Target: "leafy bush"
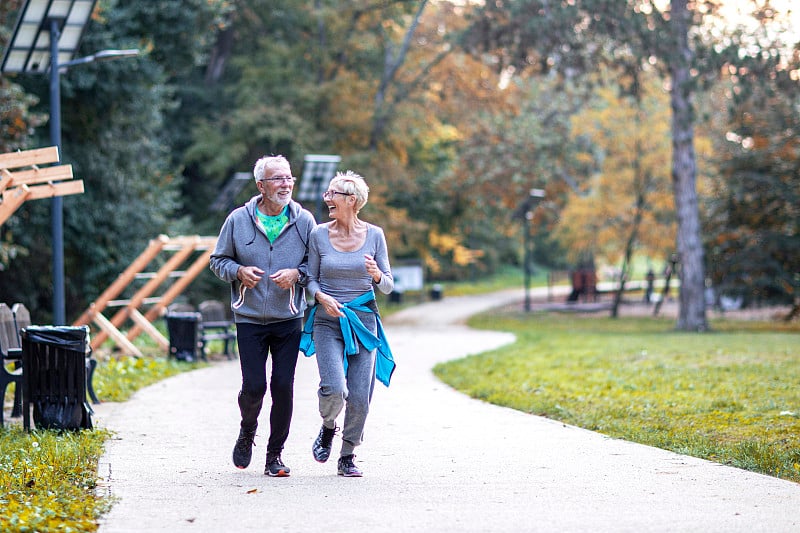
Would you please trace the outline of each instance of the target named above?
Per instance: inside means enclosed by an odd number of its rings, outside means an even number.
[[[95,531],[97,527],[96,521],[110,506],[112,500],[93,496],[97,478],[97,462],[103,451],[103,444],[110,434],[103,430],[88,430],[76,432],[35,431],[27,433],[17,426],[0,429],[0,508],[4,509],[0,515],[0,530],[6,532]]]

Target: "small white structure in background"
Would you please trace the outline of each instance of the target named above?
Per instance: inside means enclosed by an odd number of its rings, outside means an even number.
[[[392,273],[394,280],[394,289],[390,295],[390,301],[394,303],[401,303],[403,294],[407,291],[422,291],[424,284],[424,278],[422,265],[417,262],[410,262],[402,263],[392,265]]]
[[[423,269],[420,264],[412,264],[393,265],[392,270],[392,274],[394,278],[394,291],[402,293],[408,291],[421,291],[424,286],[424,280]]]

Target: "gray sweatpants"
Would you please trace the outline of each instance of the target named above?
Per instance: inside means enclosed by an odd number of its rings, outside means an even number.
[[[335,427],[336,419],[344,407],[345,413],[342,429],[342,446],[340,455],[351,455],[356,446],[360,445],[363,439],[364,429],[375,382],[375,350],[370,351],[360,346],[358,354],[348,356],[348,365],[346,377],[343,364],[344,344],[338,318],[330,317],[320,307],[316,313],[313,328],[313,335],[320,378],[318,393],[320,414],[326,427],[331,428]],[[366,327],[375,334],[377,325],[375,314],[356,312]]]

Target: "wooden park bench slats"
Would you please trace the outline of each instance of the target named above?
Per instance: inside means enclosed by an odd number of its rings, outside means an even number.
[[[7,387],[10,383],[15,383],[14,407],[12,412],[12,416],[18,415],[21,405],[22,376],[20,372],[11,372],[6,368],[6,364],[13,363],[16,368],[22,357],[19,336],[18,336],[12,311],[6,303],[0,303],[0,427],[3,427],[3,412],[2,405]]]
[[[48,147],[0,154],[0,168],[17,168],[30,166],[34,166],[40,164],[55,163],[59,161],[58,147],[54,146]]]

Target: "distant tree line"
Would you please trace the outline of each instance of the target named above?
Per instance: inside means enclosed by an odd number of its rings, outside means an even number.
[[[173,0],[131,2],[99,1],[81,45],[81,56],[106,48],[139,48],[140,58],[81,65],[61,75],[63,159],[86,184],[85,194],[64,199],[68,319],[76,317],[159,233],[215,235],[228,210],[255,192],[248,186],[225,210],[210,209],[234,172],[249,172],[255,159],[268,152],[285,154],[299,175],[305,153],[341,154],[342,165],[366,176],[372,192],[364,216],[385,226],[395,259],[421,259],[429,280],[467,279],[522,262],[522,223],[512,215],[532,188],[546,189],[547,197],[531,221],[537,263],[559,269],[587,256],[628,269],[635,253],[664,261],[676,252],[681,260],[680,330],[705,330],[705,285],[755,300],[797,302],[800,279],[798,154],[800,49],[781,28],[781,13],[754,7],[756,24],[748,27],[714,27],[715,2],[674,0],[664,10],[649,2],[511,0],[477,5],[428,1]],[[42,200],[27,204],[0,228],[0,300],[24,302],[42,322],[49,318],[51,302],[49,204]],[[0,148],[3,152],[48,145],[48,95],[45,75],[0,76]],[[21,1],[0,4],[0,45],[10,37]],[[192,297],[226,296],[220,284],[207,274],[193,284]]]

